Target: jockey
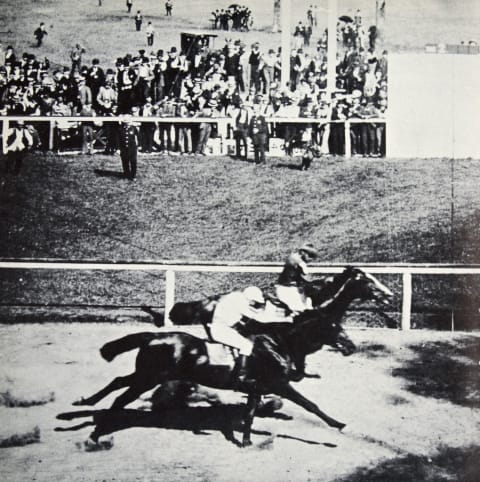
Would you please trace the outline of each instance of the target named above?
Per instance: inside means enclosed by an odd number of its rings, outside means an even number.
[[[237,363],[237,368],[235,372],[236,382],[247,382],[246,371],[247,358],[252,354],[253,344],[250,340],[244,337],[232,327],[239,322],[245,317],[261,322],[267,322],[264,311],[265,301],[262,291],[258,287],[250,286],[240,291],[234,291],[221,297],[216,306],[213,313],[212,322],[207,325],[209,334],[213,341],[235,348],[239,349],[239,357]]]
[[[309,297],[305,296],[301,288],[303,284],[310,282],[308,275],[308,271],[307,262],[318,257],[319,253],[311,244],[307,243],[289,255],[285,262],[283,270],[279,276],[275,289],[277,298],[291,310],[294,315],[306,310],[312,309],[312,301]]]

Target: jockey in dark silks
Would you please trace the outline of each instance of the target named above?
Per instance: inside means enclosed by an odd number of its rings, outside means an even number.
[[[283,270],[279,276],[275,289],[277,298],[291,310],[294,315],[306,310],[312,309],[312,300],[304,294],[302,287],[305,283],[309,283],[308,270],[307,263],[319,256],[318,251],[310,244],[305,244],[289,255],[285,262]]]

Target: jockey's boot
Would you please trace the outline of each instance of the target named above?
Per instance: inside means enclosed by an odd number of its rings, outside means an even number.
[[[247,377],[248,373],[247,372],[247,368],[248,356],[244,355],[239,355],[237,359],[233,374],[233,385],[237,388],[241,386],[252,385],[256,382],[254,380]]]

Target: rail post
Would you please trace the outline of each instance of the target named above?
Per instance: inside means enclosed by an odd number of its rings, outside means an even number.
[[[54,147],[54,121],[50,120],[49,123],[49,151],[52,151]]]
[[[401,325],[401,330],[411,330],[411,316],[412,294],[412,274],[409,272],[403,272],[403,281],[402,302]]]
[[[9,125],[9,121],[5,118],[2,123],[2,154],[7,154],[7,141]]]
[[[344,126],[345,138],[345,157],[350,158],[351,156],[351,142],[350,131],[351,125],[349,120],[345,120]]]
[[[174,304],[175,294],[175,271],[170,269],[166,271],[165,288],[165,301],[164,322],[164,326],[170,326],[173,324],[169,318],[169,313],[172,308]]]

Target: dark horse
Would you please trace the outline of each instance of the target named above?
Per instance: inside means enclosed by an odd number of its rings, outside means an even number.
[[[317,351],[324,345],[331,346],[346,356],[354,352],[355,346],[346,334],[339,322],[351,300],[355,298],[385,300],[390,298],[391,292],[374,278],[359,270],[347,269],[342,284],[329,302],[327,311],[313,310],[302,314],[302,319],[294,323],[265,324],[265,331],[254,336],[254,349],[249,361],[249,378],[255,379],[255,384],[234,385],[233,366],[210,364],[206,341],[183,332],[168,332],[158,333],[146,332],[129,335],[108,343],[101,348],[101,356],[111,362],[118,354],[138,348],[135,373],[122,377],[118,377],[100,391],[89,397],[77,401],[73,405],[94,405],[115,390],[128,387],[126,391],[116,398],[111,408],[113,410],[121,409],[147,391],[170,380],[183,380],[219,389],[239,390],[249,394],[244,421],[243,446],[250,445],[251,428],[257,407],[262,395],[274,394],[290,400],[316,415],[330,426],[341,430],[345,425],[327,415],[316,405],[293,388],[290,382],[302,378],[296,367],[301,366],[307,354]],[[95,431],[91,436],[95,441]]]

